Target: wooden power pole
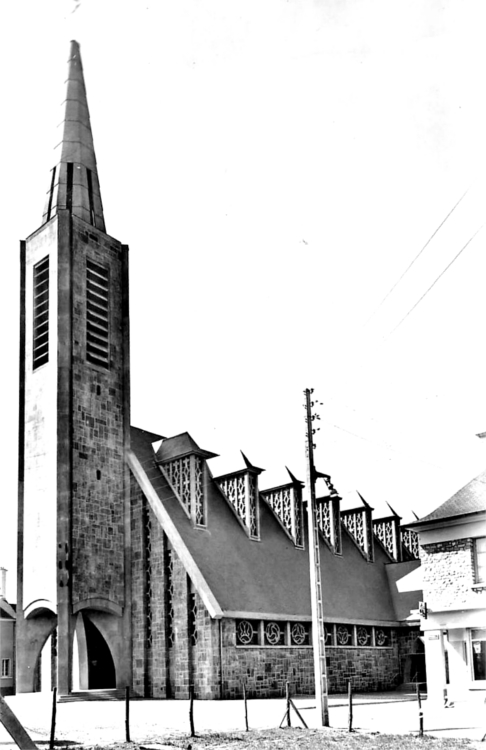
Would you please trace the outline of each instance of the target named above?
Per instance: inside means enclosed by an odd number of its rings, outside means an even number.
[[[310,572],[310,584],[312,619],[312,632],[314,663],[316,704],[322,726],[329,727],[329,718],[325,648],[325,633],[323,617],[323,606],[321,580],[319,545],[319,534],[317,521],[315,488],[316,472],[314,464],[314,449],[313,436],[316,430],[313,426],[313,422],[317,415],[312,415],[312,407],[315,403],[310,400],[313,389],[306,389],[304,392],[306,400],[306,443],[307,465],[307,495],[308,537]]]

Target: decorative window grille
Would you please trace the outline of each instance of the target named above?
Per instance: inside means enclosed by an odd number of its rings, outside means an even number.
[[[109,364],[109,270],[90,260],[87,260],[87,283],[86,287],[87,301],[86,355],[89,362],[104,367],[108,368]]]
[[[365,557],[371,562],[373,559],[371,508],[366,508],[341,512],[341,518],[345,526]]]
[[[410,529],[402,529],[400,530],[401,534],[401,540],[402,544],[412,557],[419,560],[419,551],[418,534],[414,531]]]
[[[206,516],[204,496],[204,466],[203,459],[194,453],[183,457],[171,460],[160,465],[174,492],[188,514],[198,526],[206,526]]]
[[[298,646],[305,646],[310,645],[310,637],[311,627],[309,623],[290,623],[290,641],[291,645]]]
[[[49,356],[49,256],[47,256],[33,267],[33,370],[48,362]]]
[[[336,645],[341,646],[352,645],[352,640],[353,627],[348,625],[337,625],[336,628]]]
[[[336,554],[341,554],[340,507],[340,499],[336,497],[334,498],[319,498],[315,507],[317,525],[321,532],[324,538]]]
[[[395,517],[373,520],[373,531],[392,558],[397,562],[399,558],[399,554],[397,541],[398,535],[397,518]]]
[[[189,593],[189,616],[188,620],[189,638],[192,646],[196,646],[198,641],[198,637],[197,620],[198,610],[195,591],[194,592]]]
[[[282,623],[275,622],[267,622],[264,627],[264,644],[274,646],[281,645],[285,645],[285,630]]]
[[[194,456],[194,463],[195,493],[194,491],[195,499],[195,516],[196,524],[200,526],[205,526],[205,510],[204,497],[203,474],[203,466],[202,459],[198,456]]]
[[[258,498],[258,490],[255,476],[249,472],[244,471],[236,474],[223,477],[217,479],[220,488],[225,496],[234,508],[237,514],[249,531],[250,538],[259,539]]]
[[[297,547],[303,547],[304,543],[303,534],[302,507],[301,489],[292,484],[259,493],[272,509],[288,533],[292,537]]]
[[[277,646],[297,647],[312,646],[312,626],[310,622],[286,622],[243,620],[236,620],[236,645],[240,646],[279,647]],[[325,647],[340,648],[389,648],[392,644],[391,632],[390,628],[357,624],[340,624],[324,623]]]
[[[375,641],[375,645],[379,647],[385,647],[389,645],[390,637],[389,630],[384,628],[376,627],[374,630]]]
[[[246,620],[239,620],[236,625],[236,641],[237,645],[247,646],[252,645],[259,645],[259,623],[254,621]]]
[[[331,624],[325,624],[324,626],[325,644],[327,646],[333,646],[335,643],[335,639],[334,626]]]
[[[146,502],[144,502],[143,509],[144,540],[145,558],[145,603],[146,625],[146,632],[147,646],[151,649],[153,640],[152,625],[152,603],[153,599],[152,576],[152,559],[151,561],[152,547],[151,539],[152,533],[152,525],[149,510]]]
[[[372,633],[371,629],[364,626],[358,626],[356,630],[356,641],[357,645],[362,647],[366,646],[371,645],[372,639]]]
[[[174,600],[174,565],[173,554],[171,550],[166,548],[165,563],[166,587],[166,619],[167,627],[166,632],[167,642],[170,647],[174,646],[175,640],[175,623]]]

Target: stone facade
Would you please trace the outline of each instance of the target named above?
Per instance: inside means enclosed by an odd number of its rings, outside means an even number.
[[[73,527],[73,603],[93,597],[105,597],[121,606],[125,603],[123,589],[125,532],[124,527],[124,500],[127,469],[124,460],[124,357],[122,315],[122,246],[116,241],[73,217],[72,323],[73,347],[73,444],[72,448],[73,474],[72,503]],[[110,302],[109,311],[109,351],[110,365],[106,368],[87,362],[86,343],[86,298],[87,258],[108,270]]]
[[[421,545],[421,559],[422,563],[424,596],[430,609],[436,610],[467,605],[475,601],[477,594],[471,589],[475,582],[474,577],[474,558],[473,553],[474,543],[472,538],[463,538],[446,541],[435,542]]]

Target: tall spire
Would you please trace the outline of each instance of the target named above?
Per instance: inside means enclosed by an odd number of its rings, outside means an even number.
[[[63,118],[59,126],[60,134],[59,142],[55,149],[57,165],[53,168],[43,216],[43,223],[47,222],[62,209],[69,209],[73,215],[106,232],[95,155],[79,45],[76,41],[72,41],[68,63],[68,74],[65,100],[63,104]]]

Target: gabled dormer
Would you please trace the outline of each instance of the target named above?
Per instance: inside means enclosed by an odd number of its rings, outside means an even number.
[[[319,529],[324,540],[331,550],[336,554],[342,554],[341,529],[341,515],[340,506],[341,498],[331,481],[331,476],[318,472],[318,477],[324,479],[329,495],[317,498],[316,503],[316,513]]]
[[[358,493],[363,505],[359,507],[348,510],[341,510],[341,519],[346,529],[365,559],[370,562],[374,561],[373,535],[372,516],[372,509],[362,496]]]
[[[206,460],[217,456],[217,454],[201,449],[187,432],[164,440],[156,452],[155,460],[174,492],[174,496],[181,504],[187,515],[193,522],[195,526],[202,527],[207,526],[206,491],[208,480],[208,472]]]
[[[395,562],[400,562],[402,559],[400,533],[400,518],[389,504],[387,503],[391,511],[391,515],[377,519],[373,519],[373,530],[376,537],[390,557]]]
[[[226,499],[235,511],[238,518],[247,532],[250,539],[260,540],[258,476],[265,470],[253,466],[243,453],[242,454],[245,464],[245,468],[238,471],[216,477],[215,481]]]
[[[270,507],[276,516],[286,533],[298,548],[304,548],[303,514],[302,495],[303,483],[294,477],[292,473],[287,469],[291,480],[289,483],[260,492],[260,496]]]

